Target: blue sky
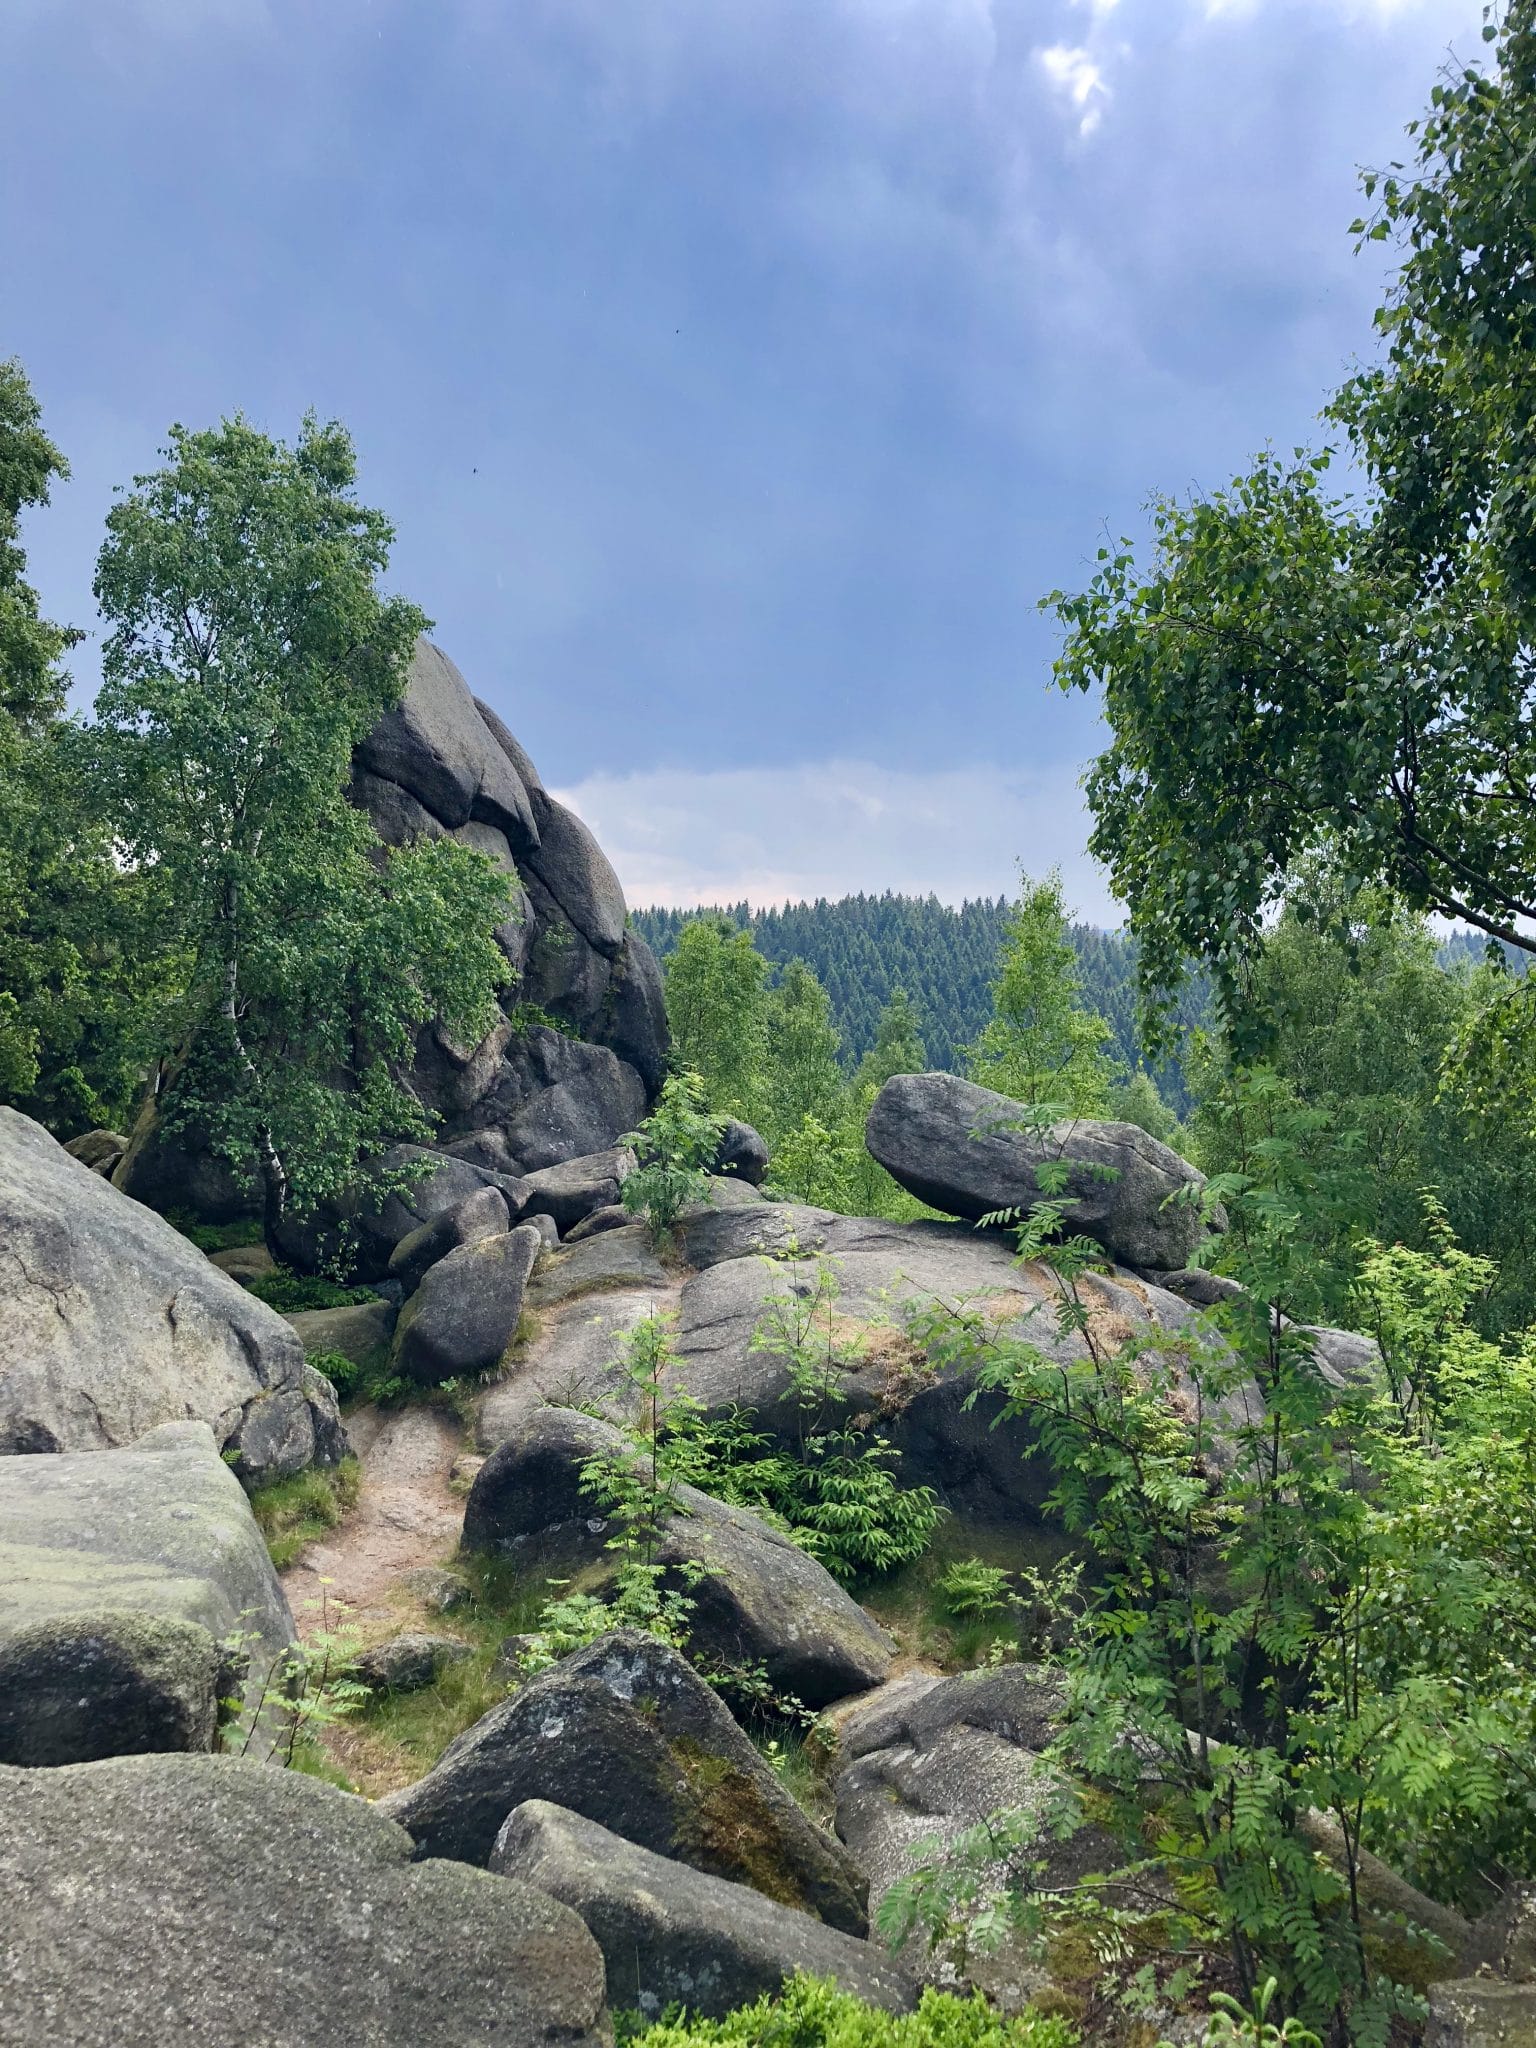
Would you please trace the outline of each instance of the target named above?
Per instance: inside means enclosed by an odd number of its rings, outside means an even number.
[[[1038,595],[1081,580],[1104,532],[1136,532],[1148,494],[1216,485],[1262,443],[1312,439],[1316,409],[1369,336],[1382,267],[1351,252],[1357,166],[1390,159],[1450,50],[1477,55],[1481,0],[186,0],[8,0],[0,83],[0,351],[22,357],[75,475],[27,528],[34,575],[53,614],[91,624],[90,571],[112,487],[150,465],[172,419],[200,426],[235,408],[287,435],[307,406],[346,420],[359,444],[364,491],[398,526],[392,579],[437,620],[435,635],[599,832],[635,902],[931,888],[947,898],[1006,890],[1016,862],[1063,865],[1077,905],[1106,921],[1115,911],[1087,860],[1077,777],[1097,742],[1093,710],[1047,689],[1053,636]]]

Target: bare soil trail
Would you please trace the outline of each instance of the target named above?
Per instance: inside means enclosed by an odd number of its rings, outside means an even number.
[[[453,1467],[466,1448],[464,1429],[450,1416],[434,1408],[412,1405],[387,1413],[365,1408],[347,1420],[362,1470],[359,1498],[339,1526],[309,1548],[281,1577],[301,1637],[321,1627],[322,1604],[346,1606],[350,1624],[371,1637],[383,1623],[401,1624],[398,1597],[402,1575],[416,1567],[449,1563],[459,1545],[465,1497],[450,1484]]]

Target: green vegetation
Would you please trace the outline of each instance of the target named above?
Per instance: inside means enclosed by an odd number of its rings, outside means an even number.
[[[630,2014],[617,2017],[616,2040],[627,2048],[755,2048],[775,2043],[794,2044],[794,2048],[1077,2048],[1077,2031],[1061,2017],[1028,2010],[1014,2017],[1003,2016],[978,1993],[965,1997],[925,1988],[916,2012],[899,2016],[883,2012],[838,1989],[832,1981],[795,1976],[777,1998],[763,1998],[716,2021],[671,2013],[652,2023]]]
[[[349,1456],[334,1468],[315,1467],[251,1493],[251,1506],[276,1570],[285,1570],[307,1546],[335,1528],[357,1501],[362,1472],[356,1459]]]
[[[687,1072],[672,1076],[664,1083],[656,1106],[638,1129],[624,1140],[635,1149],[638,1164],[621,1185],[621,1198],[626,1211],[645,1218],[653,1241],[659,1245],[670,1244],[676,1224],[686,1210],[708,1198],[709,1169],[719,1150],[725,1118],[710,1115],[703,1106],[704,1087],[699,1075]]]
[[[364,1288],[346,1288],[321,1277],[297,1275],[285,1268],[279,1267],[250,1281],[247,1290],[281,1313],[295,1313],[359,1305],[379,1299],[371,1290]]]
[[[993,1015],[966,1056],[971,1079],[1025,1104],[1055,1103],[1070,1115],[1101,1117],[1108,1113],[1115,1076],[1106,1049],[1110,1036],[1108,1024],[1081,1001],[1081,981],[1070,937],[1059,872],[1037,883],[1023,876],[1020,899],[1006,923],[998,975],[993,990]]]

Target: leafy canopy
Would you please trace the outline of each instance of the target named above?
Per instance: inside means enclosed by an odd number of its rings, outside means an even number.
[[[1085,593],[1051,597],[1067,636],[1055,673],[1065,689],[1102,689],[1114,739],[1089,776],[1093,847],[1129,907],[1148,990],[1166,998],[1192,955],[1209,962],[1230,1018],[1244,1031],[1240,971],[1301,859],[1325,849],[1349,890],[1379,883],[1417,909],[1458,917],[1524,951],[1536,951],[1536,737],[1531,690],[1536,603],[1536,304],[1528,285],[1536,248],[1536,4],[1515,0],[1486,31],[1496,63],[1447,75],[1412,132],[1413,164],[1365,181],[1379,212],[1356,232],[1400,244],[1403,259],[1376,321],[1383,356],[1347,383],[1330,407],[1364,482],[1353,497],[1329,492],[1327,454],[1266,455],[1226,490],[1184,505],[1165,498],[1153,506],[1153,554],[1144,566],[1129,543],[1100,551],[1098,572]]]
[[[378,591],[393,534],[383,514],[355,500],[353,446],[342,427],[308,418],[291,448],[236,417],[205,433],[173,428],[162,469],[142,477],[111,511],[94,587],[108,627],[95,735],[99,787],[125,862],[151,894],[160,947],[177,965],[175,992],[157,1018],[163,1116],[199,1126],[239,1173],[262,1187],[269,1228],[285,1208],[305,1209],[346,1187],[361,1156],[427,1129],[420,1109],[396,1076],[417,1028],[434,1018],[471,1043],[488,1028],[504,966],[490,934],[507,909],[507,887],[490,862],[452,838],[388,851],[346,795],[353,746],[401,696],[413,643],[427,622],[413,605]]]
[[[1020,897],[1008,919],[998,977],[993,986],[994,1015],[969,1053],[970,1078],[1026,1105],[1053,1103],[1072,1115],[1103,1116],[1108,1110],[1114,1071],[1105,1050],[1111,1034],[1106,1022],[1081,1002],[1081,984],[1058,870],[1037,881],[1022,876]]]

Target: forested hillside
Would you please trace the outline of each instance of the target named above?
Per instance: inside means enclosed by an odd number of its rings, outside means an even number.
[[[1007,897],[970,899],[957,908],[926,898],[884,892],[756,910],[745,902],[693,911],[651,907],[632,911],[631,922],[664,961],[687,920],[701,916],[723,917],[751,933],[757,950],[776,969],[797,958],[809,965],[827,992],[846,1061],[855,1066],[874,1045],[881,1012],[895,989],[904,989],[915,1007],[932,1067],[963,1073],[965,1048],[979,1036],[992,1014],[992,985],[997,976],[1009,904]],[[1077,922],[1070,927],[1085,1001],[1111,1025],[1113,1056],[1128,1068],[1137,1065],[1135,949],[1122,935]],[[1193,990],[1180,1016],[1185,1023],[1198,1023],[1206,1010],[1202,991]],[[1164,1093],[1175,1106],[1185,1106],[1181,1075],[1159,1075]]]

